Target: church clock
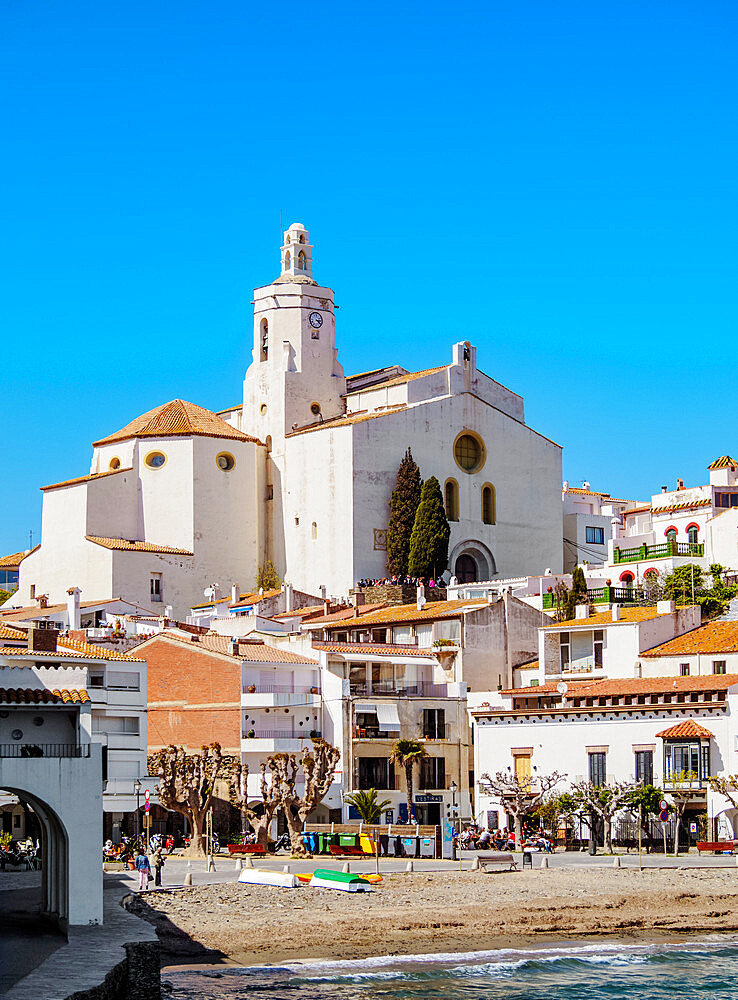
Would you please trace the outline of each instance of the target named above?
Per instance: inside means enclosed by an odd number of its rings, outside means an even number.
[[[310,312],[309,318],[309,322],[312,327],[317,330],[321,328],[323,321],[322,315],[318,312]]]

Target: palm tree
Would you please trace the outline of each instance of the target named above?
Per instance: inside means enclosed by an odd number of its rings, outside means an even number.
[[[422,742],[415,740],[400,739],[394,744],[390,760],[393,764],[397,764],[405,768],[407,792],[407,800],[408,822],[412,822],[415,820],[413,804],[413,769],[416,762],[428,755]]]
[[[345,801],[356,808],[363,822],[368,825],[377,825],[380,821],[382,812],[392,805],[391,800],[387,799],[381,801],[377,801],[377,790],[373,788],[366,791],[359,791],[345,796]]]

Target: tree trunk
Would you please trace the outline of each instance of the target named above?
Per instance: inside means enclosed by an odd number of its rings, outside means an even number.
[[[605,837],[606,853],[613,854],[612,831],[612,817],[608,815],[604,815],[603,820]]]
[[[291,808],[288,806],[284,808],[284,813],[288,828],[293,856],[302,857],[308,857],[308,852],[302,838],[304,824],[298,815],[293,815]]]
[[[515,850],[522,850],[522,818],[521,813],[517,812],[514,815],[514,824],[515,846]]]
[[[414,822],[415,820],[413,802],[413,763],[410,761],[405,764],[405,770],[406,774],[408,823]]]
[[[206,812],[192,812],[187,814],[187,818],[192,828],[192,831],[189,848],[184,852],[185,856],[200,857],[206,857],[204,838],[204,825]]]
[[[256,836],[256,843],[268,849],[268,832],[272,817],[270,814],[264,814],[252,822],[253,829]]]

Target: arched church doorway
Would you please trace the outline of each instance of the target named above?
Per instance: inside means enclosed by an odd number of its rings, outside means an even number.
[[[465,553],[458,557],[455,564],[455,574],[459,583],[467,583],[476,582],[478,575],[477,565],[472,557]]]

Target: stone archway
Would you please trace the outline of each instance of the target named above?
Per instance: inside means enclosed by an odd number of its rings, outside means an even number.
[[[20,801],[31,806],[41,824],[42,915],[58,925],[60,929],[66,931],[69,923],[70,910],[69,905],[69,838],[64,824],[55,811],[50,805],[26,789],[5,785],[3,790],[17,796]]]
[[[487,546],[475,539],[468,539],[457,544],[450,555],[449,566],[460,583],[478,582],[492,579],[497,573],[494,556]]]

